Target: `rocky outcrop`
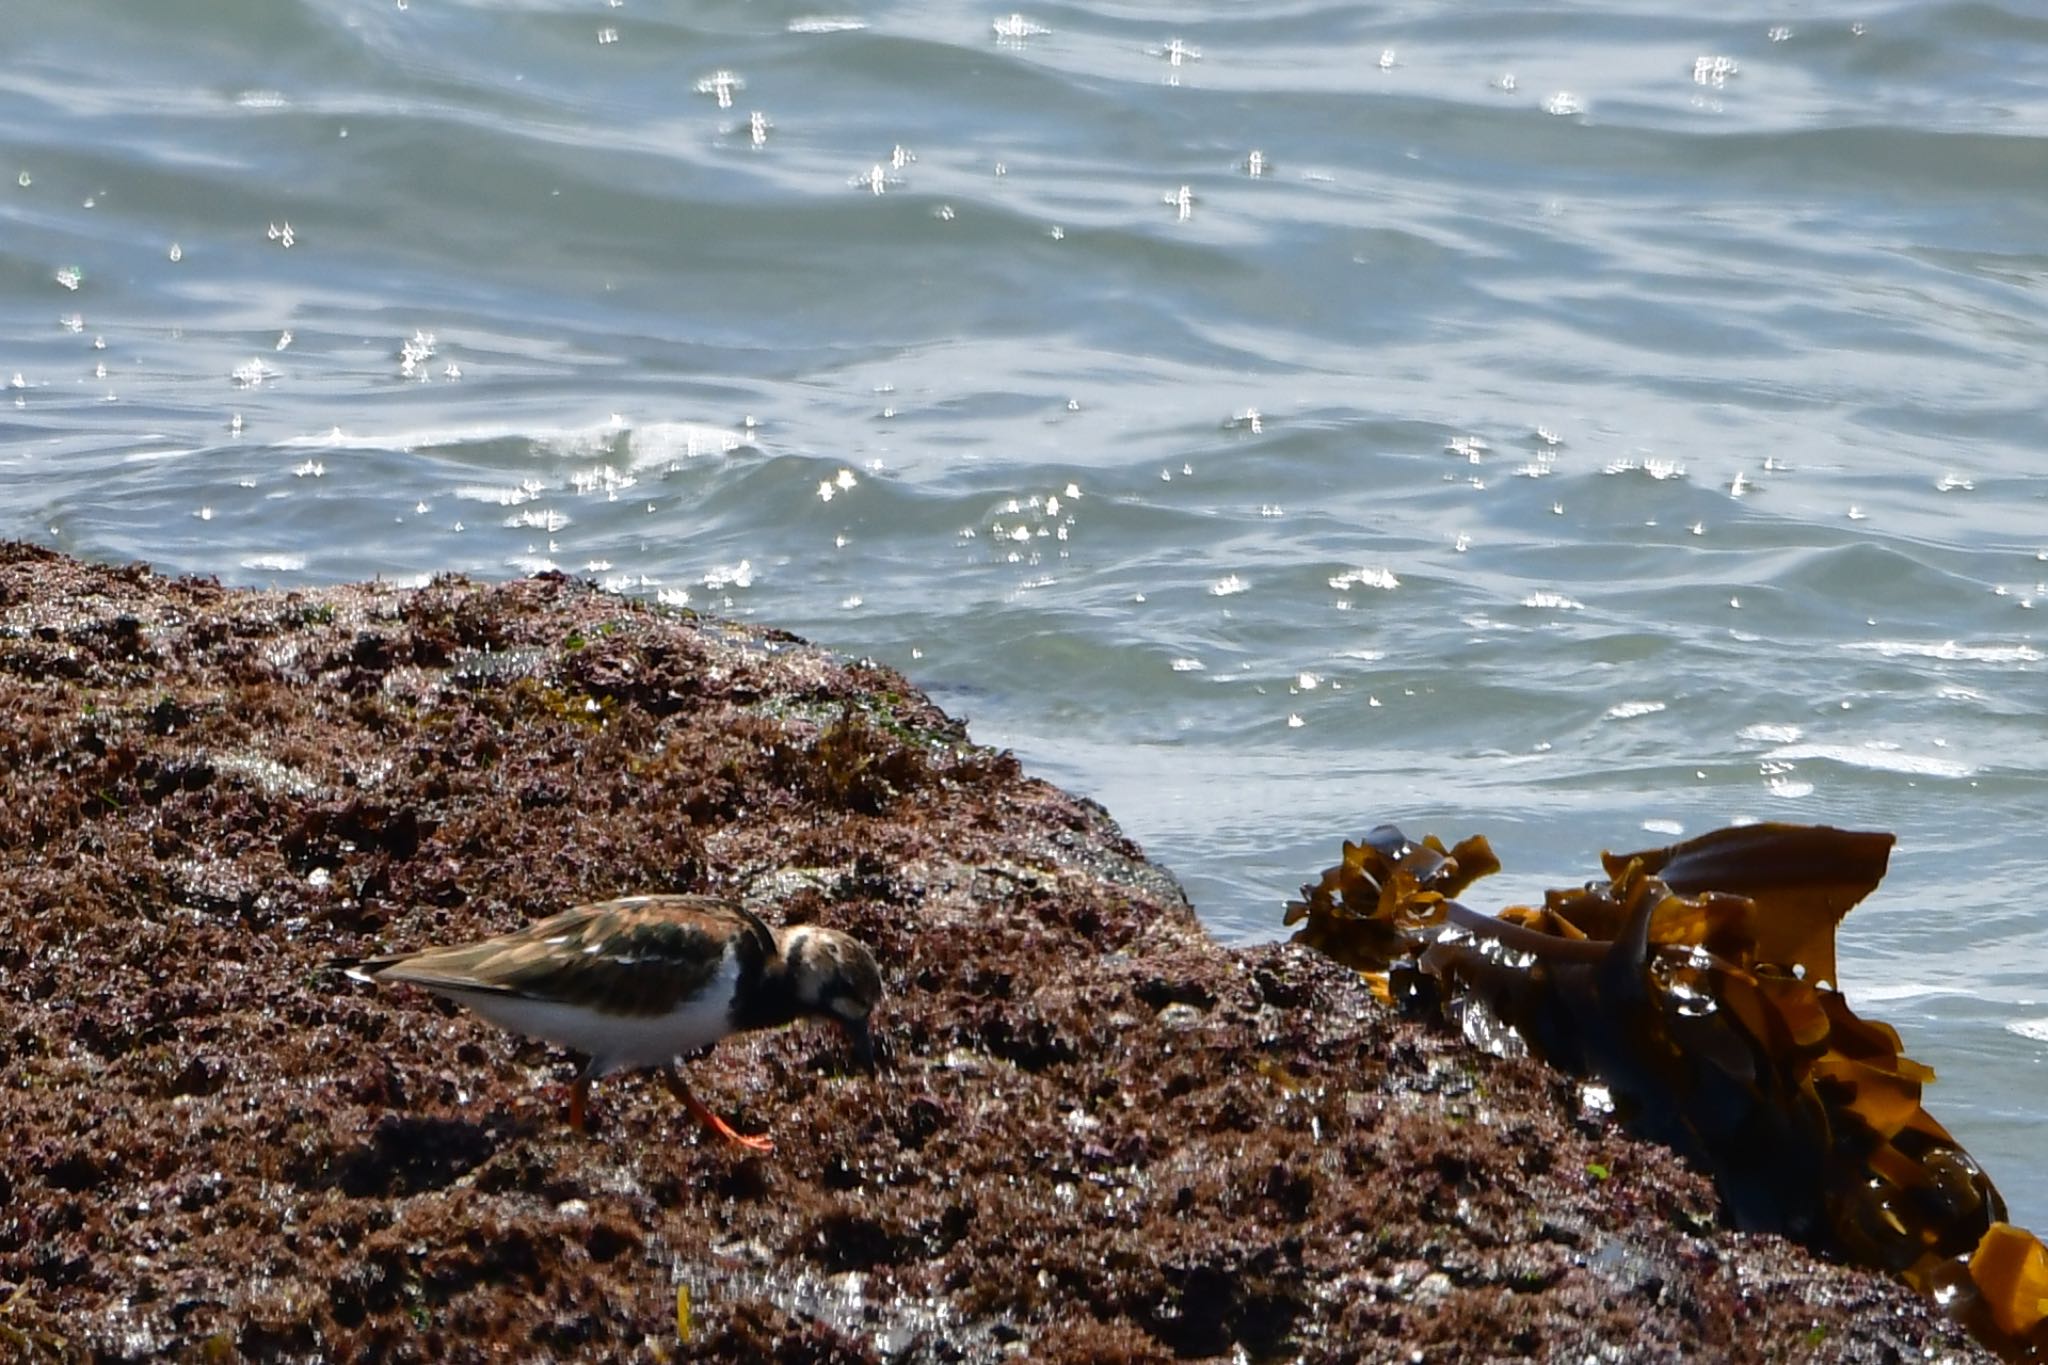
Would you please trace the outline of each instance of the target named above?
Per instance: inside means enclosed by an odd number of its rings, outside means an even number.
[[[1012,757],[980,748],[897,674],[774,633],[657,609],[560,579],[258,594],[0,547],[0,1264],[0,1359],[952,1361],[1876,1360],[1981,1358],[1929,1305],[1888,1281],[1718,1227],[1712,1189],[1672,1157],[1581,1116],[1575,1087],[1535,1063],[1497,1058],[1383,1010],[1353,974],[1299,949],[1224,949],[1101,808],[1024,775]],[[769,1158],[711,1141],[660,1085],[628,1077],[600,1084],[588,1137],[561,1122],[568,1058],[415,993],[370,991],[327,967],[333,957],[496,933],[579,901],[663,889],[736,895],[773,921],[818,920],[860,935],[884,964],[883,1074],[849,1073],[830,1029],[734,1038],[690,1071],[710,1106],[778,1139]]]

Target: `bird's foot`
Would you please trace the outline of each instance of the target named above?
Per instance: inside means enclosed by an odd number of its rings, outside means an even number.
[[[766,1133],[750,1135],[738,1132],[695,1097],[681,1077],[672,1070],[663,1073],[668,1085],[705,1127],[732,1143],[753,1152],[765,1154],[774,1151],[773,1140]]]

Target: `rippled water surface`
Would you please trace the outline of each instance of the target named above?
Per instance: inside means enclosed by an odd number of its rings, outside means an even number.
[[[1158,3],[1065,3],[1013,13],[947,4],[601,0],[66,0],[13,18],[0,94],[0,534],[257,585],[558,568],[663,600],[761,619],[897,665],[1041,772],[1104,801],[1231,939],[1276,937],[1280,902],[1370,823],[1493,837],[1510,869],[1486,904],[1587,875],[1600,848],[1658,844],[1738,818],[1792,819],[1897,829],[1892,878],[1843,934],[1848,988],[1943,1074],[1932,1105],[1999,1178],[2022,1221],[2048,1228],[2048,640],[2048,18],[2034,3]]]

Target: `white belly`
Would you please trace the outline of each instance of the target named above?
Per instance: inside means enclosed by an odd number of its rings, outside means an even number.
[[[511,1031],[553,1042],[587,1054],[593,1059],[592,1075],[643,1067],[665,1066],[678,1057],[712,1045],[731,1033],[730,1008],[739,975],[737,956],[729,949],[704,993],[667,1014],[652,1016],[606,1014],[557,1002],[504,995],[445,992],[491,1022]]]

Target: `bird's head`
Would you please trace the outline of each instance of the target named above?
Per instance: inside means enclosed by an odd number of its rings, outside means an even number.
[[[848,1037],[857,1061],[869,1071],[875,1066],[868,1018],[884,994],[878,966],[867,948],[848,934],[805,924],[783,931],[781,947],[798,1006],[803,1012],[822,1016],[836,1023]]]

